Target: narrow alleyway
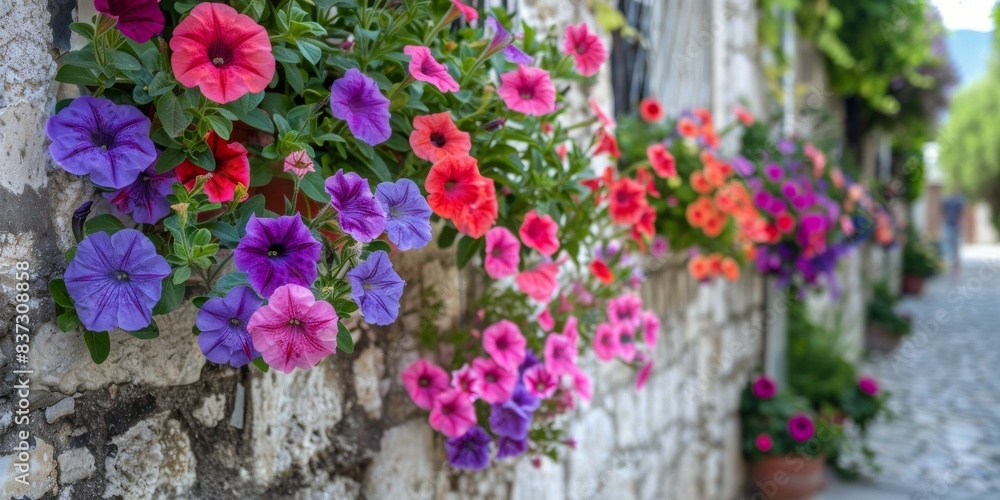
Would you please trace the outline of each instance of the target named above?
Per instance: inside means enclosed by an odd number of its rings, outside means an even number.
[[[1000,498],[1000,246],[966,247],[963,252],[963,268],[957,276],[940,276],[927,283],[923,296],[904,300],[900,308],[914,316],[914,333],[891,356],[868,360],[862,369],[880,380],[884,389],[892,392],[891,404],[896,420],[878,422],[871,431],[870,444],[876,450],[882,470],[874,475],[874,482],[857,484],[836,482],[819,497],[824,500],[847,498],[896,499],[951,499]]]

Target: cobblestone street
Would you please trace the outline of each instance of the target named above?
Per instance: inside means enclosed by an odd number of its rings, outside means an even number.
[[[890,357],[872,358],[861,369],[880,380],[883,388],[892,392],[890,406],[896,414],[896,420],[878,422],[870,432],[870,445],[877,452],[882,471],[873,474],[875,484],[864,485],[837,483],[819,498],[937,499],[1000,498],[1000,367],[1000,246],[964,248],[962,272],[957,276],[945,275],[928,282],[922,297],[905,299],[900,308],[914,317],[914,332]]]

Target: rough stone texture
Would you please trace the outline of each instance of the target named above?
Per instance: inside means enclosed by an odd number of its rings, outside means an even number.
[[[64,398],[64,399],[46,409],[45,414],[46,421],[50,424],[52,424],[60,418],[73,414],[75,407],[73,398]]]
[[[93,455],[85,448],[77,448],[66,451],[58,456],[59,472],[59,481],[61,485],[67,485],[72,484],[89,477],[96,471],[95,461]]]

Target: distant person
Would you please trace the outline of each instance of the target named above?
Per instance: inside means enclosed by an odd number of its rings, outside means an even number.
[[[944,221],[942,235],[942,250],[950,271],[957,274],[960,265],[959,250],[962,237],[966,204],[966,198],[953,187],[950,195],[943,200],[942,209]]]

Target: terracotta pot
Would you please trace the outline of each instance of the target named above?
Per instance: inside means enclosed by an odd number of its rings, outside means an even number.
[[[901,289],[903,295],[917,296],[921,295],[924,287],[925,277],[916,275],[904,275],[903,277]]]
[[[751,464],[751,478],[754,488],[768,500],[796,500],[812,498],[825,485],[824,471],[825,457],[819,457],[808,459],[798,455],[776,455],[765,457],[761,460]]]
[[[867,326],[865,339],[866,347],[869,351],[876,351],[884,354],[888,354],[895,350],[902,339],[902,335],[887,331],[884,327],[876,323],[869,323]]]

